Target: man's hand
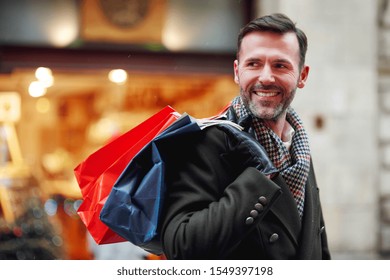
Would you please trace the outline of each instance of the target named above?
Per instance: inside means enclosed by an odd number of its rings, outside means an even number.
[[[218,127],[226,133],[228,137],[228,144],[232,160],[236,160],[241,163],[246,167],[250,166],[254,167],[260,171],[265,175],[271,178],[279,172],[274,166],[267,154],[263,146],[251,135],[245,131],[241,131],[234,127],[227,124],[219,124]]]

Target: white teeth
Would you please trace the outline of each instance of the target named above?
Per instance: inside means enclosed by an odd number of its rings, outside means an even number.
[[[277,95],[279,93],[277,92],[254,92],[257,96],[264,97],[272,97]]]

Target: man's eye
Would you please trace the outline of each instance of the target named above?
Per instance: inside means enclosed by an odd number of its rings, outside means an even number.
[[[249,62],[248,65],[250,67],[258,67],[259,65],[259,63],[255,62]]]
[[[276,64],[275,67],[279,69],[288,68],[283,64]]]

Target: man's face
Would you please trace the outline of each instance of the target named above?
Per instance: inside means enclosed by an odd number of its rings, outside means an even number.
[[[234,76],[235,81],[240,87],[240,94],[244,103],[251,112],[257,117],[262,119],[275,121],[284,116],[287,108],[291,103],[293,99],[297,88],[303,88],[310,68],[304,66],[299,70],[299,62],[300,62],[298,41],[294,33],[279,34],[270,32],[260,32],[256,31],[248,34],[243,38],[239,55],[239,60],[234,62]]]

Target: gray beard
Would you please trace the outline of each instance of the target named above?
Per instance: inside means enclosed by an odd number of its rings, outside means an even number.
[[[273,114],[269,114],[263,115],[259,114],[257,109],[257,105],[251,102],[247,99],[244,96],[243,91],[244,90],[240,89],[241,93],[240,95],[245,106],[252,115],[257,118],[265,120],[276,121],[288,108],[292,102],[294,98],[296,92],[296,88],[291,92],[290,93],[290,97],[282,103],[279,104],[274,110]],[[263,104],[267,105],[266,102]]]

